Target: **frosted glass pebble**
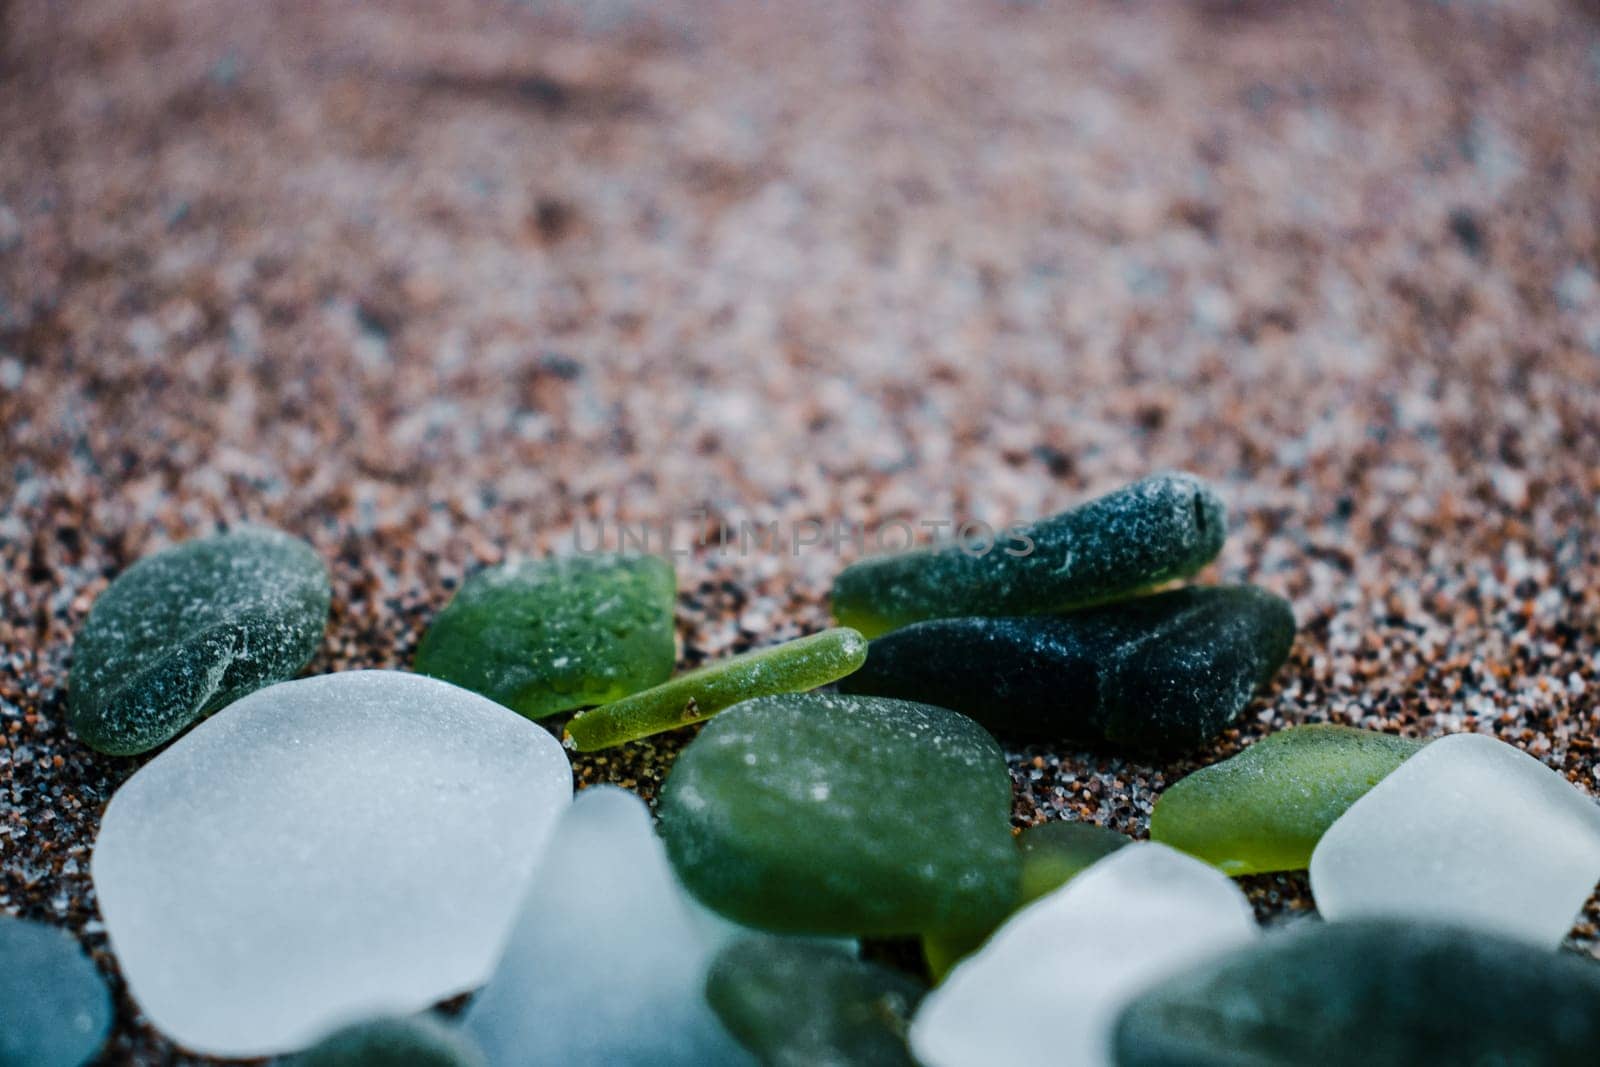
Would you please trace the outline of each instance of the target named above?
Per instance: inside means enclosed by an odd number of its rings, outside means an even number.
[[[103,818],[92,861],[93,878],[112,947],[135,1000],[156,1027],[190,1050],[233,1058],[302,1049],[334,1026],[376,1014],[412,1012],[482,983],[492,970],[544,841],[572,794],[567,755],[548,732],[496,703],[441,681],[399,672],[365,671],[314,677],[259,689],[199,725],[130,778],[113,797]]]
[[[1315,849],[1309,867],[1312,890],[1322,916],[1328,919],[1403,917],[1473,925],[1554,948],[1565,938],[1600,877],[1600,807],[1556,772],[1518,748],[1484,735],[1458,734],[1432,742],[1381,781],[1331,825]]]
[[[1250,943],[1257,931],[1251,907],[1241,891],[1217,869],[1160,844],[1141,842],[1123,847],[1009,919],[977,954],[960,963],[925,999],[911,1026],[913,1056],[928,1067],[980,1067],[1037,1062],[1047,1050],[1049,1062],[1088,1067],[1109,1064],[1112,1029],[1124,1004],[1158,980],[1216,954]]]
[[[585,789],[561,820],[527,895],[513,935],[494,977],[469,1006],[464,1025],[495,1067],[560,1064],[569,1067],[629,1065],[705,1067],[754,1064],[715,1017],[704,995],[707,971],[718,950],[746,933],[697,906],[678,885],[642,800],[613,786]]]

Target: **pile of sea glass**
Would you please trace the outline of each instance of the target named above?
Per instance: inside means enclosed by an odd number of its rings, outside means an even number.
[[[110,799],[93,849],[92,875],[112,951],[142,1018],[185,1049],[222,1058],[290,1055],[307,1064],[569,1065],[1066,1064],[1592,1064],[1600,1054],[1600,964],[1560,948],[1600,876],[1600,806],[1536,758],[1484,734],[1424,741],[1334,725],[1293,726],[1175,783],[1157,801],[1144,842],[1086,823],[1054,821],[1013,832],[1011,778],[999,741],[1111,748],[1141,759],[1192,752],[1230,726],[1289,656],[1295,622],[1285,601],[1257,587],[1176,587],[1220,552],[1227,520],[1216,493],[1195,477],[1158,475],[1024,529],[1026,553],[958,543],[855,563],[838,576],[832,605],[841,627],[673,675],[675,574],[661,558],[585,555],[499,566],[470,577],[420,641],[414,672],[361,670],[292,680],[321,644],[331,599],[326,569],[309,545],[254,527],[173,547],[130,567],[97,601],[76,643],[68,706],[78,737],[101,752],[130,755],[162,747]],[[0,1064],[79,1065],[96,1055],[113,1017],[103,979],[66,934],[0,918]],[[709,720],[672,766],[656,811],[610,785],[573,793],[568,750],[598,750]],[[1307,869],[1320,915],[1263,931],[1232,875]],[[861,949],[918,941],[925,965],[895,953]],[[470,991],[464,1010],[446,1015],[434,1006]],[[572,712],[558,736],[537,720]]]

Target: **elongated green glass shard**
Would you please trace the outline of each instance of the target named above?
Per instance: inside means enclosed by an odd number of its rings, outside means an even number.
[[[1168,788],[1157,801],[1150,820],[1150,838],[1189,853],[1235,875],[1306,868],[1319,838],[1351,805],[1424,745],[1422,741],[1332,724],[1295,726],[1267,737],[1229,759],[1191,774]]]
[[[679,880],[704,904],[742,924],[785,932],[856,936],[975,932],[991,929],[1016,899],[1020,861],[1010,833],[1011,781],[1001,749],[979,725],[951,710],[902,701],[828,694],[787,694],[746,701],[716,717],[679,757],[663,787],[659,827]]]
[[[1062,886],[1094,863],[1131,842],[1131,838],[1091,823],[1053,821],[1025,828],[1016,840],[1021,859],[1020,893],[1014,911],[1022,908]],[[979,936],[964,938],[930,935],[923,940],[924,954],[934,978],[939,981],[961,959],[980,947],[990,931]]]
[[[1241,713],[1253,695],[1282,665],[1293,642],[1294,618],[1287,602],[1263,589],[1244,587],[1189,587],[1061,615],[930,620],[871,641],[867,664],[841,684],[844,690],[939,703],[965,713],[992,730],[1027,740],[1064,740],[1092,745],[1104,743],[1163,753],[1183,752],[1208,741]]]
[[[915,1067],[905,1043],[910,1016],[926,990],[910,978],[827,947],[780,938],[749,938],[724,949],[710,968],[706,990],[707,1000],[727,1030],[762,1063],[795,1067],[802,1065],[878,1065],[882,1067]]]
[[[1303,924],[1159,982],[1124,1008],[1114,1032],[1115,1062],[1122,1067],[1297,1067],[1410,1067],[1421,1064],[1493,1064],[1586,1065],[1594,1063],[1600,1042],[1600,968],[1592,961],[1483,930],[1406,920],[1357,920]]]
[[[675,660],[674,602],[676,581],[672,566],[660,557],[599,554],[531,561],[486,569],[469,578],[422,639],[414,664],[416,670],[481,694],[532,719],[607,702],[656,684],[670,676]]]
[[[1225,507],[1211,487],[1191,474],[1171,473],[1153,476],[1034,524],[998,534],[989,545],[965,543],[859,561],[838,576],[832,594],[832,609],[838,621],[873,637],[920,620],[969,616],[1010,616],[1063,611],[1132,594],[1196,572],[1218,554],[1226,533]]]
[[[856,630],[838,628],[709,664],[654,687],[579,715],[567,725],[567,747],[582,751],[598,750],[700,722],[741,701],[760,696],[809,690],[835,681],[858,669],[866,658],[867,643]]]
[[[329,611],[330,589],[326,567],[309,544],[273,529],[246,527],[230,533],[186,542],[142,559],[117,578],[96,601],[75,642],[68,704],[74,730],[85,743],[102,752],[123,756],[147,751],[171,739],[198,719],[259,688],[294,676],[313,656],[321,640]]]

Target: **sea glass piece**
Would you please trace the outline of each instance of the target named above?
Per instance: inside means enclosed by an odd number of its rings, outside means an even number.
[[[1019,862],[1010,831],[1011,783],[1002,753],[991,737],[968,718],[943,708],[886,699],[825,694],[789,694],[748,700],[722,713],[681,753],[662,791],[661,828],[674,869],[700,901],[741,924],[774,930],[825,935],[906,935],[933,932],[962,934],[989,929],[1016,898]]]
[[[831,683],[859,668],[867,654],[867,643],[855,630],[837,628],[715,662],[605,706],[580,714],[567,725],[567,745],[580,751],[593,751],[702,721],[738,702],[760,696],[808,690]]]
[[[1483,734],[1457,734],[1431,742],[1358,800],[1326,832],[1314,850],[1309,867],[1311,885],[1320,913],[1329,920],[1382,917],[1452,922],[1523,939],[1553,949],[1566,937],[1600,877],[1600,806],[1559,774],[1520,749]]]
[[[879,1065],[883,1067],[915,1067],[905,1044],[910,1015],[925,992],[921,985],[907,977],[874,964],[855,959],[831,947],[778,938],[750,938],[725,948],[712,965],[707,982],[707,1001],[731,1033],[765,1065],[776,1067]]]
[[[92,854],[92,875],[110,941],[134,1000],[158,1029],[190,1051],[223,1057],[250,1057],[301,1050],[338,1024],[374,1015],[412,1013],[484,982],[494,965],[545,839],[571,794],[571,775],[565,752],[548,732],[490,700],[434,679],[390,670],[316,676],[260,689],[202,723],[134,774],[109,801]]]
[[[112,1001],[105,982],[76,939],[64,930],[0,913],[0,1067],[78,1067],[92,1060],[105,1042],[112,1022]]]
[[[526,897],[506,952],[490,982],[468,1006],[464,1025],[495,1067],[608,1067],[619,1064],[701,1067],[755,1063],[715,1017],[704,995],[707,971],[716,952],[745,933],[697,906],[682,890],[672,872],[643,801],[613,786],[594,786],[582,792],[561,821]]]
[[[533,719],[611,701],[665,681],[675,663],[675,576],[671,565],[659,557],[595,554],[521,562],[486,569],[471,576],[425,634],[416,654],[415,670],[477,692]]]
[[[1339,725],[1315,724],[1292,727],[1264,738],[1227,760],[1200,770],[1173,784],[1158,799],[1150,819],[1150,838],[1201,858],[1233,876],[1305,868],[1320,837],[1351,805],[1422,747],[1422,741]]]
[[[1251,907],[1241,891],[1216,869],[1161,845],[1141,841],[1118,850],[1006,921],[978,953],[961,962],[925,999],[913,1020],[910,1043],[915,1058],[926,1067],[987,1067],[1034,1062],[1047,1049],[1050,1062],[1096,1067],[1111,1063],[1111,1031],[1125,1004],[1159,980],[1212,955],[1246,944],[1257,934]]]
[[[329,611],[330,590],[326,567],[309,544],[273,529],[246,527],[230,533],[187,542],[143,558],[122,574],[97,598],[74,644],[67,706],[74,731],[87,745],[107,754],[130,755],[156,748],[200,719],[255,689],[295,675],[312,657],[320,643]]]
[[[426,1014],[407,1016],[387,1016],[350,1025],[329,1034],[312,1047],[290,1060],[291,1067],[486,1067],[486,1060],[459,1028]]]
[[[1180,753],[1207,742],[1233,721],[1285,661],[1293,640],[1294,620],[1287,601],[1260,588],[1243,586],[1180,589],[1063,615],[946,619],[918,623],[871,642],[866,664],[840,684],[846,691],[941,703],[972,717],[993,731],[1023,739],[1116,745],[1162,753]]]
[[[1424,1064],[1530,1064],[1578,1067],[1594,1063],[1600,1040],[1600,967],[1594,961],[1545,950],[1487,932],[1412,920],[1359,920],[1339,923],[1305,923],[1161,981],[1125,1007],[1115,1032],[1116,1062],[1123,1067],[1297,1067],[1413,1067]]]
[[[1050,518],[979,540],[976,536],[940,547],[866,559],[847,567],[837,578],[832,594],[833,613],[840,623],[871,637],[925,619],[972,616],[1009,616],[1061,611],[1131,595],[1197,571],[1218,554],[1226,533],[1225,507],[1211,486],[1189,473],[1166,473],[1149,477]]]

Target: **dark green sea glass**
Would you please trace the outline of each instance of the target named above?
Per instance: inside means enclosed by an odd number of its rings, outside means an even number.
[[[990,929],[1016,898],[1020,864],[1010,831],[1011,783],[1001,750],[990,736],[972,720],[943,708],[892,700],[824,694],[791,694],[747,700],[716,717],[679,757],[662,791],[660,828],[676,873],[701,902],[740,923],[770,930],[835,935],[962,934]]]
[[[1332,923],[1309,922],[1160,982],[1126,1007],[1114,1032],[1115,1060],[1122,1067],[1414,1067],[1426,1064],[1591,1067],[1600,1044],[1600,963],[1545,949],[1485,931],[1403,920],[1364,920]]]
[[[117,578],[97,599],[74,644],[68,703],[73,729],[90,747],[114,755],[138,754],[164,743],[199,719],[258,688],[295,676],[320,645],[329,610],[330,590],[326,568],[311,546],[276,530],[247,527],[231,533],[187,542],[142,559]]]
[[[324,1038],[311,1048],[290,1060],[291,1067],[484,1067],[486,1060],[461,1030],[429,1015],[377,1018],[343,1027]]]
[[[515,563],[483,570],[470,577],[426,633],[416,653],[415,670],[477,692],[532,719],[574,709],[607,703],[668,679],[675,663],[675,575],[671,565],[659,557],[598,554]]]
[[[1190,587],[1062,615],[934,620],[913,625],[871,642],[866,664],[840,684],[846,691],[942,703],[968,715],[994,731],[1030,741],[1062,741],[1091,745],[1104,743],[1160,753],[1180,753],[1205,743],[1232,722],[1285,661],[1294,637],[1294,619],[1286,601],[1257,587]]]
[[[905,1043],[909,1020],[925,989],[906,976],[844,954],[836,948],[777,938],[751,938],[732,945],[719,954],[708,973],[707,1000],[727,1030],[766,1067],[817,1067],[821,1065],[878,1065],[882,1067],[915,1067]]]
[[[994,537],[992,544],[967,542],[863,560],[846,568],[837,578],[831,597],[835,618],[871,638],[920,620],[972,616],[1009,616],[1062,611],[1133,594],[1194,573],[1218,555],[1226,534],[1225,506],[1211,487],[1191,474],[1169,473],[1152,476],[1060,514]]]

